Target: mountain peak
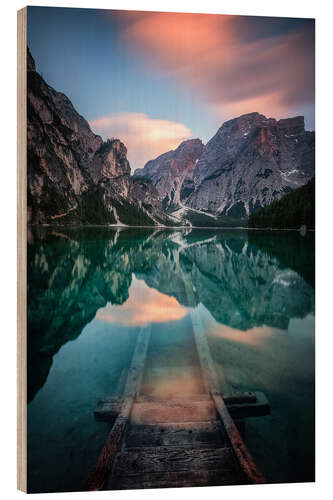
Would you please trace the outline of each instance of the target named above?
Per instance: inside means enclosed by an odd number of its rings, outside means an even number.
[[[286,131],[289,135],[293,133],[294,134],[303,133],[305,130],[304,116],[298,116],[294,117],[285,119],[281,119],[277,122],[278,126]]]
[[[193,138],[191,139],[187,139],[181,142],[177,148],[175,149],[178,150],[183,149],[184,147],[188,147],[187,148],[192,146],[201,145],[203,144],[200,138]]]
[[[137,169],[134,174],[134,178],[147,178],[155,185],[162,201],[164,209],[181,206],[181,200],[184,195],[183,182],[185,178],[192,175],[196,165],[202,154],[204,146],[199,138],[184,140],[175,150],[169,151],[146,163],[143,169]]]
[[[233,127],[233,132],[235,132],[237,128],[241,128],[243,126],[277,126],[283,129],[290,130],[294,129],[296,131],[300,132],[304,132],[305,128],[304,121],[304,116],[298,116],[277,120],[271,117],[268,118],[264,115],[257,112],[251,112],[232,119],[225,122],[221,125],[220,130],[228,128]]]

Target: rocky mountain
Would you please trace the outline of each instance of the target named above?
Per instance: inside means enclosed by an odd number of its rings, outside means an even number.
[[[193,174],[192,192],[186,200],[186,204],[190,207],[219,214],[239,217],[243,217],[281,197],[288,192],[304,184],[314,176],[314,132],[305,131],[304,124],[304,117],[296,117],[288,119],[277,120],[263,116],[258,113],[251,113],[229,121],[223,124],[216,134],[207,144]]]
[[[152,181],[158,190],[167,208],[174,206],[179,209],[174,215],[180,215],[183,219],[198,213],[213,216],[216,226],[225,217],[244,220],[250,214],[309,181],[314,176],[314,132],[305,131],[304,118],[300,116],[288,119],[275,120],[257,113],[250,113],[224,123],[215,135],[203,148],[198,140],[192,140],[182,143],[177,150],[166,153],[155,160],[148,162],[142,170],[135,172],[135,176],[144,176]],[[188,153],[189,160],[185,164],[182,154],[183,150]],[[209,222],[206,216],[205,223]],[[183,163],[183,168],[178,167]]]
[[[138,225],[175,224],[174,220],[165,215],[156,188],[148,180],[137,182],[131,177],[126,147],[121,141],[113,138],[104,142],[101,137],[92,132],[86,120],[79,115],[68,98],[48,85],[36,70],[35,63],[28,48],[27,75],[27,150],[28,224],[123,224]]]
[[[170,151],[161,155],[155,159],[147,162],[144,168],[135,170],[134,178],[145,178],[150,180],[155,185],[162,200],[163,208],[166,209],[179,208],[183,200],[187,198],[188,194],[186,186],[188,181],[191,177],[195,166],[202,154],[204,146],[200,139],[191,139],[181,143],[176,150]]]

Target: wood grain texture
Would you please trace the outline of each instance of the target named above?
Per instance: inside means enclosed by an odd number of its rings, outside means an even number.
[[[190,472],[194,470],[213,470],[220,469],[227,470],[231,472],[235,471],[235,459],[231,448],[185,449],[181,446],[177,447],[159,447],[149,450],[146,448],[136,452],[130,451],[125,451],[118,454],[113,476],[125,476],[135,475],[148,472],[179,472],[181,471]]]
[[[212,486],[233,485],[248,484],[243,475],[235,475],[234,471],[223,469],[216,469],[218,470],[182,471],[176,472],[142,473],[135,475],[115,477],[110,485],[110,489],[136,489],[159,488],[174,488],[189,487]]]
[[[190,428],[172,426],[168,427],[157,425],[131,425],[125,437],[125,445],[126,449],[130,449],[142,447],[153,447],[167,446],[200,448],[220,448],[226,446],[226,441],[222,426],[217,420],[208,424],[203,428],[194,424]]]
[[[17,488],[23,491],[27,492],[27,305],[26,298],[27,288],[26,279],[27,267],[26,263],[27,239],[27,112],[27,9],[25,8],[17,12],[17,129]]]

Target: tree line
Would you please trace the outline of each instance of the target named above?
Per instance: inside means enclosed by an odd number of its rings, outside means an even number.
[[[279,200],[273,202],[265,207],[250,215],[248,226],[251,228],[267,228],[290,229],[297,229],[304,225],[311,229],[315,229],[315,178],[313,177],[308,183],[303,186],[292,191]]]

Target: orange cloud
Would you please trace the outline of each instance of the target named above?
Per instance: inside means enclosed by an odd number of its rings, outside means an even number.
[[[130,48],[138,53],[149,66],[177,79],[196,91],[209,102],[216,113],[226,119],[251,111],[257,111],[268,116],[279,117],[294,113],[299,106],[308,106],[314,103],[314,32],[313,25],[308,24],[280,34],[258,35],[258,23],[251,22],[251,18],[236,16],[166,13],[132,13],[127,19],[122,34],[123,39]],[[269,18],[261,18],[261,26],[269,26],[273,21]]]
[[[132,169],[143,167],[146,162],[169,150],[174,149],[184,140],[192,137],[192,133],[186,125],[168,120],[154,119],[143,113],[125,112],[121,112],[91,120],[90,124],[91,128],[97,133],[102,135],[105,139],[111,137],[116,137],[125,143],[128,151],[128,156]]]
[[[97,311],[96,316],[99,319],[110,323],[114,323],[131,326],[144,326],[150,323],[160,323],[180,320],[188,314],[188,309],[180,305],[175,298],[170,297],[150,288],[142,281],[133,278],[133,281],[129,291],[129,298],[122,306],[116,306],[109,304],[105,307]]]

